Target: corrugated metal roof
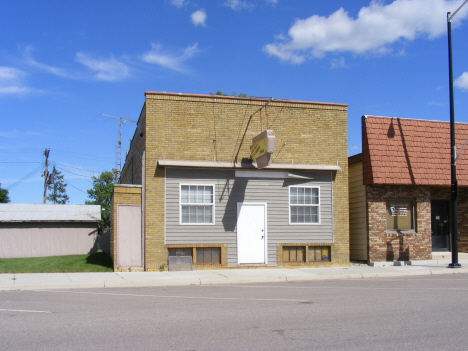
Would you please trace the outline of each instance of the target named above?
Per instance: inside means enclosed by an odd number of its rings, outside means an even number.
[[[101,205],[81,205],[35,204],[0,204],[0,222],[29,222],[34,221],[39,222],[48,221],[46,222],[69,221],[96,222],[101,220]]]

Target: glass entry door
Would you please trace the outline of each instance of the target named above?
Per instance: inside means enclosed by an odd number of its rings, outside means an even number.
[[[450,233],[449,210],[449,201],[445,200],[432,200],[431,203],[431,218],[432,240],[432,248],[434,252],[440,250],[442,251],[450,249]]]

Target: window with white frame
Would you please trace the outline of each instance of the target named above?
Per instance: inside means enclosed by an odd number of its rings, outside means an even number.
[[[320,191],[319,187],[312,187],[290,186],[289,191],[290,219],[290,224],[320,224]]]
[[[214,224],[214,185],[180,185],[180,218],[181,224]]]

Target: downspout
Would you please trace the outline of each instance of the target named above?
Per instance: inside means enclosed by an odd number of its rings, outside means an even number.
[[[333,174],[334,173],[330,172],[331,192],[331,201],[332,205],[331,209],[332,223],[332,243],[334,243],[334,205],[333,188]]]
[[[145,205],[146,183],[145,178],[146,180],[145,168],[146,170],[145,163],[145,151],[143,151],[142,160],[142,184],[141,205],[141,240],[142,266],[146,271],[145,262]]]

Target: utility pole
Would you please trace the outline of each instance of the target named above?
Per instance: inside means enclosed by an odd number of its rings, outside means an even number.
[[[461,266],[458,260],[458,232],[457,209],[458,185],[456,171],[456,162],[457,158],[455,140],[455,124],[454,103],[453,80],[452,53],[451,22],[453,18],[458,12],[468,1],[466,0],[452,15],[449,11],[447,15],[448,45],[449,57],[449,73],[450,107],[450,130],[451,152],[451,211],[451,223],[452,263],[447,267],[452,268],[460,268]]]
[[[45,168],[43,176],[44,176],[44,185],[43,200],[43,204],[46,204],[47,191],[47,187],[49,178],[48,165],[48,156],[49,158],[50,149],[45,149],[44,156],[45,154]]]

